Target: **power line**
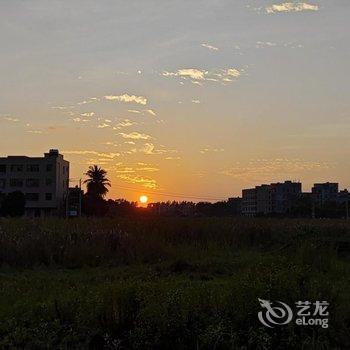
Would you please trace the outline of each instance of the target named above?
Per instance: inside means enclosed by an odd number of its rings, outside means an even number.
[[[175,193],[171,193],[151,191],[147,190],[146,192],[150,194],[153,194],[161,196],[171,196],[177,198],[189,199],[204,200],[224,200],[227,198],[211,197],[202,197],[190,195]],[[118,188],[136,192],[142,192],[145,190],[140,190],[140,189],[122,186],[115,185],[112,187],[116,187]]]
[[[215,201],[226,200],[226,198],[220,197],[204,197],[191,195],[187,195],[183,193],[162,192],[153,191],[147,190],[147,193],[152,194],[153,194],[165,197],[165,196],[185,199],[204,200],[211,201]],[[140,189],[124,186],[113,185],[113,187],[135,192],[145,192],[145,189]],[[80,180],[82,179],[76,178],[70,178],[69,181],[71,182],[75,182]]]

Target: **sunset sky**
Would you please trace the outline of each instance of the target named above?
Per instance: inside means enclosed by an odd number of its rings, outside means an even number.
[[[314,182],[338,181],[341,188],[350,187],[350,109],[349,78],[350,56],[350,0],[315,0],[304,2],[282,2],[270,0],[179,0],[175,1],[159,0],[77,0],[71,1],[13,0],[0,3],[0,155],[41,155],[50,148],[58,148],[71,163],[71,179],[80,179],[90,164],[98,164],[107,170],[112,186],[109,197],[137,200],[140,194],[146,194],[151,201],[173,199],[223,199],[241,194],[241,189],[262,183],[289,180],[303,181],[303,190],[308,191]]]

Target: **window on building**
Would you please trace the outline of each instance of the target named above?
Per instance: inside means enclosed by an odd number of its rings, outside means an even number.
[[[0,179],[0,189],[4,189],[6,186],[6,179]]]
[[[40,183],[40,180],[38,179],[27,179],[26,182],[26,186],[29,187],[39,187]]]
[[[26,193],[25,196],[26,200],[29,201],[39,201],[39,193]]]
[[[23,179],[10,179],[10,187],[23,187]]]
[[[47,186],[51,186],[53,182],[53,179],[51,178],[46,178],[45,183]]]
[[[39,172],[39,165],[37,164],[30,164],[28,165],[27,166],[27,171],[30,172]]]
[[[0,167],[0,173],[6,173],[6,165],[5,164],[1,164]]]
[[[11,172],[22,172],[23,170],[23,165],[21,164],[12,164],[10,167]]]
[[[49,201],[52,200],[53,196],[52,193],[45,193],[45,200]]]
[[[47,172],[51,172],[53,169],[53,164],[46,164],[46,170]]]

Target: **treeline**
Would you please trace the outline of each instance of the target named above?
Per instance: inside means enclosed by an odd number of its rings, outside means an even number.
[[[82,210],[83,214],[87,216],[118,217],[122,216],[131,217],[136,215],[149,216],[167,216],[187,217],[222,216],[238,216],[241,214],[240,207],[237,203],[231,200],[213,203],[207,202],[201,202],[197,203],[185,201],[180,202],[174,201],[151,203],[146,207],[139,207],[137,202],[130,202],[124,199],[110,200],[99,199],[95,198],[93,199],[86,193],[83,198],[83,206]]]
[[[87,192],[83,195],[82,208],[82,214],[88,216],[108,217],[129,216],[141,215],[182,216],[239,216],[241,212],[241,200],[238,198],[233,198],[226,201],[222,201],[214,203],[206,202],[197,203],[185,201],[180,202],[174,201],[151,203],[146,208],[142,207],[138,207],[137,202],[130,202],[124,199],[110,200],[106,200],[105,197],[108,192],[108,187],[110,187],[110,181],[108,180],[106,171],[95,165],[90,167],[86,174],[88,179],[85,182],[87,186]]]
[[[136,202],[130,202],[124,199],[95,201],[90,203],[89,196],[84,195],[83,206],[83,215],[88,216],[111,217],[155,216],[170,217],[209,217],[242,216],[240,206],[232,200],[222,201],[214,203],[206,202],[201,202],[197,203],[184,201],[180,202],[174,201],[151,203],[146,207],[139,207]],[[314,205],[310,202],[304,202],[300,201],[291,207],[286,213],[280,214],[275,213],[265,214],[260,213],[255,216],[260,217],[277,217],[300,218],[344,218],[348,216],[348,209],[345,203],[329,202],[319,205]]]
[[[95,165],[90,167],[86,174],[87,178],[85,182],[87,189],[86,193],[82,195],[82,205],[81,212],[83,216],[94,217],[124,217],[147,216],[200,217],[206,217],[215,216],[219,217],[228,216],[241,216],[241,198],[231,198],[226,201],[221,201],[213,203],[207,202],[201,202],[197,203],[186,201],[172,201],[151,203],[146,207],[139,207],[137,202],[130,202],[124,199],[110,200],[106,200],[105,197],[111,184],[107,177],[106,171]],[[314,203],[311,196],[302,196],[293,201],[284,214],[257,214],[256,216],[274,217],[309,218],[313,217],[318,218],[340,218],[349,217],[349,205],[348,200],[341,202],[327,202],[320,204]],[[20,217],[24,215],[26,201],[25,196],[21,191],[16,191],[8,194],[0,194],[0,216],[5,217]]]

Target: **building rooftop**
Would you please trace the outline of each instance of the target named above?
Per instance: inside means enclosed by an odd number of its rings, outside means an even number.
[[[62,157],[64,156],[60,154],[58,149],[50,149],[49,152],[45,153],[44,154],[44,158],[43,156],[39,157],[37,156],[31,157],[23,155],[9,155],[5,157],[0,157],[1,160],[1,158],[4,159],[41,159],[49,157],[55,157],[62,156]]]

